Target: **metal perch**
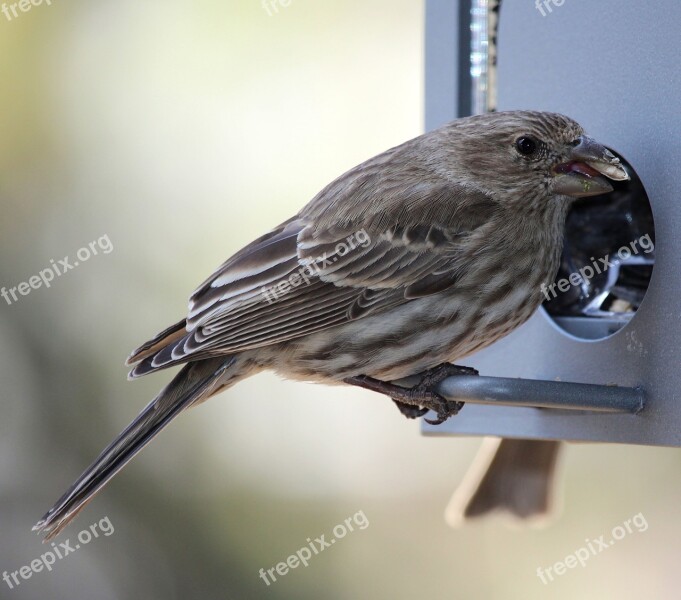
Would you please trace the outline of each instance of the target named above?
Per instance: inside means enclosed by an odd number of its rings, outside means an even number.
[[[519,379],[470,375],[450,376],[438,384],[436,391],[448,400],[468,403],[533,407],[569,410],[583,410],[606,413],[630,413],[635,414],[644,409],[645,395],[643,388],[620,387],[613,385],[600,385],[553,381]]]

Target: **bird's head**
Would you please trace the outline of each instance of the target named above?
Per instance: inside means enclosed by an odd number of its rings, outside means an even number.
[[[582,127],[570,118],[555,113],[528,111],[510,111],[485,114],[458,120],[452,123],[451,139],[455,146],[456,162],[464,164],[467,173],[473,174],[476,184],[495,197],[545,201],[554,196],[565,200],[608,193],[613,190],[610,180],[620,181],[630,179],[619,159],[605,147],[586,135]]]

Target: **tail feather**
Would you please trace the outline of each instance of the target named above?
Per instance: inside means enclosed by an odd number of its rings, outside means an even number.
[[[126,361],[126,366],[132,366],[147,358],[152,356],[167,346],[172,344],[180,339],[187,333],[186,328],[186,320],[185,319],[167,328],[158,334],[152,339],[148,341],[133,351]]]
[[[237,362],[236,357],[230,356],[189,363],[174,378],[159,394],[113,442],[109,445],[32,529],[46,534],[45,541],[52,539],[66,527],[105,484],[121,469],[148,443],[181,412],[193,404],[204,400],[225,386],[226,381],[225,372]]]
[[[541,440],[487,438],[469,471],[451,499],[445,515],[447,522],[452,526],[458,526],[465,520],[496,512],[504,512],[521,519],[537,519],[548,516],[552,507],[554,478],[560,447],[560,442]]]

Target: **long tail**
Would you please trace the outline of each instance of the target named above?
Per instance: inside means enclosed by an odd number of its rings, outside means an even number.
[[[205,399],[240,378],[234,371],[239,369],[238,358],[232,356],[202,360],[185,365],[174,378],[117,438],[109,445],[32,529],[46,534],[45,541],[53,538],[63,530],[106,483],[121,469],[149,442],[182,411],[192,405]]]
[[[482,516],[489,513],[505,511],[520,519],[536,519],[548,516],[552,507],[555,473],[560,447],[560,442],[541,440],[487,438],[472,466],[453,496],[445,513],[446,521],[453,526],[459,526],[463,520]]]

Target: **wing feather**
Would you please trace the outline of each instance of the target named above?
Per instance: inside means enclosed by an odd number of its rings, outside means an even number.
[[[466,267],[465,243],[470,236],[484,228],[491,200],[481,192],[473,193],[451,183],[449,191],[440,183],[433,192],[434,202],[448,203],[452,214],[433,223],[433,214],[444,213],[446,206],[429,207],[428,213],[398,211],[391,223],[388,215],[374,214],[362,229],[350,222],[341,222],[321,228],[318,220],[306,219],[305,211],[249,245],[228,260],[192,294],[184,333],[178,323],[137,350],[129,360],[136,364],[129,376],[135,377],[180,363],[221,354],[233,353],[290,340],[361,318],[422,296],[440,292],[455,284],[460,271]],[[428,188],[421,183],[403,189],[405,206],[415,206],[414,194],[428,194]],[[462,206],[460,200],[465,192],[466,204]]]

